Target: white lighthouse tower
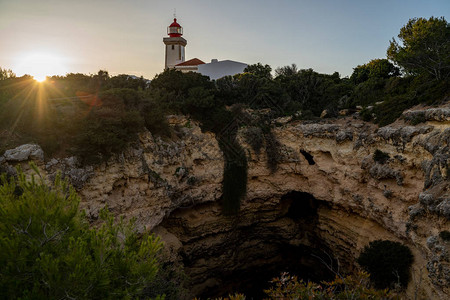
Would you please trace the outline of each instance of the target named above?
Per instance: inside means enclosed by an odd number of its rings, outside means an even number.
[[[162,38],[165,45],[165,69],[173,68],[178,64],[185,62],[185,46],[187,45],[187,41],[182,37],[183,33],[183,28],[177,23],[177,19],[175,17],[173,22],[167,29],[167,33],[169,37]]]

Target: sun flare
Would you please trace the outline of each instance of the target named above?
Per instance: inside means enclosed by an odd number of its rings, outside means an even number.
[[[40,83],[44,82],[46,80],[46,76],[42,76],[38,75],[37,76],[33,76],[34,80]]]
[[[14,68],[16,74],[20,76],[26,74],[32,75],[36,81],[41,82],[45,81],[47,76],[58,75],[64,75],[67,71],[64,58],[59,55],[55,53],[49,52],[38,52],[34,53],[28,53],[18,58],[18,62]]]

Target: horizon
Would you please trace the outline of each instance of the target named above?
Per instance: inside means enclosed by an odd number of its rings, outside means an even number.
[[[93,3],[83,0],[73,3],[63,3],[53,0],[39,1],[24,0],[11,3],[0,1],[0,33],[3,42],[0,51],[0,67],[12,70],[18,76],[28,74],[36,78],[71,73],[95,74],[100,70],[107,70],[110,75],[127,74],[151,79],[164,69],[164,45],[162,40],[166,35],[166,28],[172,22],[175,7],[178,21],[184,29],[183,37],[187,39],[186,60],[198,58],[208,63],[212,59],[240,61],[249,64],[261,63],[270,65],[274,71],[278,67],[294,64],[300,69],[312,69],[317,72],[331,74],[337,71],[343,77],[351,75],[353,68],[376,58],[385,58],[389,40],[397,37],[401,27],[407,23],[409,19],[417,17],[447,17],[450,10],[450,3],[439,0],[424,2],[418,1],[382,1],[376,4],[353,1],[334,2],[330,0],[318,2],[306,0],[302,1],[263,2],[254,0],[243,3],[237,1],[214,3],[202,0],[186,2],[180,1],[167,2],[135,0],[127,3],[120,1],[97,1]]]

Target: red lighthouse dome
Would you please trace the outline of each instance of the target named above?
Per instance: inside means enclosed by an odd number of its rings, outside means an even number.
[[[177,23],[177,19],[175,18],[174,17],[174,22],[167,28],[167,32],[170,37],[181,37],[183,33],[183,28]]]

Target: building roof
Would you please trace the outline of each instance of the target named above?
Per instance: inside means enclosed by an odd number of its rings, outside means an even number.
[[[175,18],[174,17],[174,22],[168,27],[181,27],[180,24],[177,23],[177,19]]]
[[[197,58],[192,58],[194,59],[191,59],[187,61],[177,64],[176,67],[179,66],[195,66],[203,64],[205,64],[204,62]]]

